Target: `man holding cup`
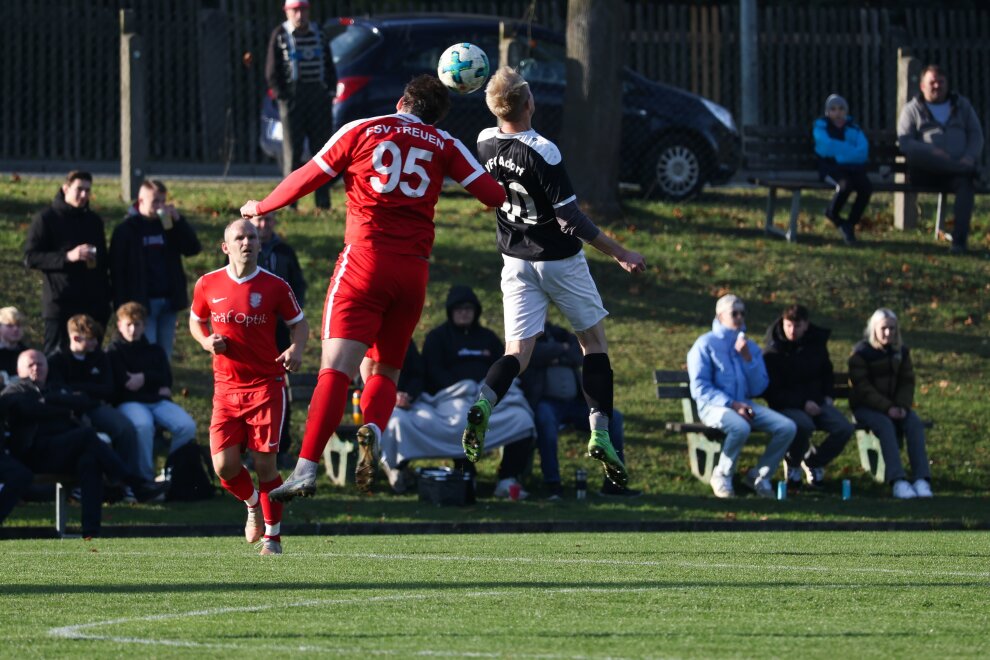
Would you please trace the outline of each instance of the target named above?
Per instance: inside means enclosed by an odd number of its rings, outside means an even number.
[[[92,176],[89,172],[74,170],[69,172],[50,206],[38,213],[30,225],[24,250],[26,267],[41,271],[43,276],[42,307],[45,328],[44,349],[46,353],[68,348],[67,320],[77,314],[87,314],[104,326],[110,315],[110,287],[107,264],[107,251],[103,220],[90,207]]]
[[[122,223],[114,230],[110,245],[110,274],[115,308],[130,301],[140,303],[148,312],[145,335],[150,343],[161,346],[170,360],[174,342],[177,313],[189,306],[186,276],[182,264],[182,256],[194,256],[200,252],[201,245],[194,229],[174,206],[167,201],[167,187],[160,180],[145,180],[140,187],[137,200]]]

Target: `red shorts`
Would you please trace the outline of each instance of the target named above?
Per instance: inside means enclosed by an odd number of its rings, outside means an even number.
[[[248,449],[262,453],[274,453],[278,451],[286,406],[286,390],[283,383],[277,382],[262,388],[248,390],[216,391],[213,400],[213,411],[210,429],[210,447],[213,455],[229,447],[239,446],[242,451]]]
[[[425,299],[429,270],[428,261],[421,257],[400,255],[348,245],[339,257],[329,287],[324,309],[321,337],[355,340],[370,346],[367,355],[376,361],[392,367],[401,368],[413,333],[421,315]]]

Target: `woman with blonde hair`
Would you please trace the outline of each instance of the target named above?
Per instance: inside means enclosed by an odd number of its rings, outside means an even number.
[[[865,424],[879,440],[886,468],[886,477],[895,498],[932,497],[930,474],[923,423],[912,408],[915,385],[915,376],[909,350],[903,345],[896,315],[890,309],[880,308],[873,313],[866,327],[863,340],[856,345],[848,361],[849,376],[852,388],[850,395],[850,406],[857,421]],[[898,440],[904,438],[914,478],[913,483],[908,480],[901,460]]]

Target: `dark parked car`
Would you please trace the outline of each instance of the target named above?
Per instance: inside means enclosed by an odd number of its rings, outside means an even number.
[[[339,80],[333,111],[336,128],[355,119],[392,113],[404,86],[413,75],[435,71],[440,54],[452,43],[467,41],[484,48],[494,68],[499,61],[500,23],[505,25],[507,62],[518,69],[530,84],[538,106],[533,128],[555,142],[560,138],[566,82],[564,38],[558,33],[517,21],[486,16],[417,14],[335,19],[326,24]],[[730,111],[700,96],[649,80],[627,68],[622,71],[623,103],[620,180],[638,184],[647,196],[677,200],[695,195],[706,183],[725,183],[737,169],[740,157],[740,139]],[[452,94],[452,112],[438,125],[463,141],[472,150],[479,132],[495,123],[485,104],[483,91],[467,95]],[[262,113],[262,149],[272,157],[281,158],[281,132],[276,107],[266,97]]]

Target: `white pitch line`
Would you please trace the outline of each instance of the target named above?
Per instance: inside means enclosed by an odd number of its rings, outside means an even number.
[[[421,600],[435,598],[435,594],[399,594],[399,595],[342,599],[313,599],[284,604],[272,604],[205,609],[178,613],[156,614],[137,617],[120,618],[52,628],[47,632],[49,636],[65,639],[183,648],[220,649],[248,649],[257,651],[267,646],[254,642],[247,644],[201,642],[185,640],[141,638],[137,637],[108,635],[84,632],[96,628],[139,622],[155,622],[195,617],[218,616],[234,613],[257,612],[280,608],[288,608],[335,605],[365,605],[369,603]],[[420,650],[372,650],[360,650],[361,654],[437,657],[461,657],[500,658],[505,654],[490,652]],[[544,590],[543,594],[642,592],[656,590],[651,588],[559,588]],[[336,648],[307,645],[288,647],[281,643],[276,647],[279,651],[318,652],[336,654],[353,654]],[[549,654],[528,654],[526,656],[543,660],[587,660],[607,657],[598,656]],[[460,597],[488,597],[517,595],[510,591],[476,591],[456,594]],[[607,656],[616,660],[622,659]]]
[[[915,568],[909,569],[854,567],[836,567],[785,565],[768,565],[733,563],[688,562],[684,561],[600,559],[578,558],[543,558],[421,554],[349,553],[321,553],[303,552],[280,556],[281,561],[304,558],[321,557],[347,559],[365,559],[389,561],[425,561],[535,564],[588,565],[725,569],[730,570],[748,570],[793,571],[828,573],[880,574],[943,577],[990,578],[990,572],[933,570]],[[118,556],[160,556],[155,552],[102,550],[100,554]],[[40,555],[75,556],[75,553],[14,551],[4,555],[22,554],[36,557]],[[194,553],[184,553],[184,556],[219,557],[225,553]]]

